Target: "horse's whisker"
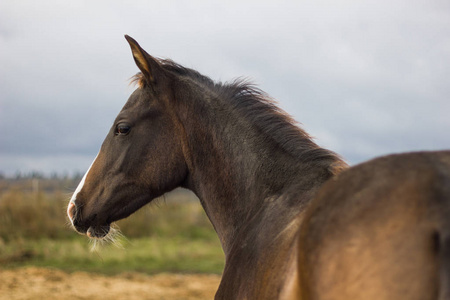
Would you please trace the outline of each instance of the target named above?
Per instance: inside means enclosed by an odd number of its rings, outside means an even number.
[[[91,252],[95,252],[99,251],[102,247],[104,247],[108,245],[112,245],[120,249],[125,249],[125,245],[128,241],[126,237],[122,234],[119,228],[116,224],[111,224],[107,233],[104,237],[100,238],[91,237],[90,242],[92,243],[91,248]],[[108,229],[108,227],[105,227],[101,229],[105,234]]]

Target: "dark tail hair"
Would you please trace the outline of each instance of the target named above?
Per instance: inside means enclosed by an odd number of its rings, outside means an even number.
[[[442,235],[438,238],[438,245],[439,257],[438,261],[439,267],[439,295],[438,300],[450,300],[450,235],[446,234]]]

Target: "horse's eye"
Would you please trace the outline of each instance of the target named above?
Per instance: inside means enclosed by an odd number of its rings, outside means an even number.
[[[120,123],[116,126],[115,133],[117,135],[126,135],[130,132],[131,128],[132,127],[128,124],[124,123]]]

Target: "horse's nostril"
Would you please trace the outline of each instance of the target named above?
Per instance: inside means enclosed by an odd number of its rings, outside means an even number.
[[[73,221],[76,209],[76,208],[75,204],[71,201],[68,206],[67,211],[68,216],[71,221]]]

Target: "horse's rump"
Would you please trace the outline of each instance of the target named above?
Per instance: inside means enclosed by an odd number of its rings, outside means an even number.
[[[301,230],[299,248],[301,252],[299,262],[304,299],[436,299],[439,294],[447,293],[449,268],[448,260],[450,224],[446,218],[450,211],[450,152],[424,152],[382,157],[349,169],[324,185],[308,210]],[[444,282],[439,285],[439,276]]]

